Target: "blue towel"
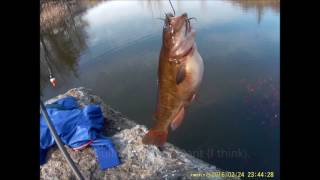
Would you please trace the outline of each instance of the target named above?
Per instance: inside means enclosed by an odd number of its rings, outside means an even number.
[[[111,167],[117,166],[120,162],[116,151],[111,141],[112,140],[110,140],[106,138],[99,138],[95,141],[93,141],[92,146],[94,149],[96,153],[97,159],[99,163],[99,166],[101,170],[104,170]]]
[[[110,139],[101,135],[101,132],[104,126],[104,118],[101,109],[98,105],[88,105],[83,108],[80,108],[77,101],[74,97],[69,96],[64,98],[60,99],[53,103],[46,106],[47,111],[56,130],[63,143],[74,149],[79,149],[91,144],[95,150],[96,154],[99,164],[100,169],[104,170],[104,169],[116,166],[120,163],[118,156],[112,143]],[[53,138],[47,125],[41,114],[40,117],[40,163],[41,165],[45,163],[45,158],[47,150],[55,144],[54,138]]]

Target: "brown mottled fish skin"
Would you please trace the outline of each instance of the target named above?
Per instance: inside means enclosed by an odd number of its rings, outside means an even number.
[[[194,40],[195,32],[191,26],[186,13],[185,13],[180,16],[172,16],[171,14],[167,14],[163,31],[163,41],[159,59],[158,74],[158,92],[157,105],[155,115],[155,121],[154,125],[144,137],[142,141],[145,144],[152,144],[158,146],[162,146],[167,140],[168,129],[169,125],[174,130],[180,125],[184,117],[186,107],[188,107],[193,100],[199,88],[203,74],[203,62],[201,57],[197,50],[197,48]]]

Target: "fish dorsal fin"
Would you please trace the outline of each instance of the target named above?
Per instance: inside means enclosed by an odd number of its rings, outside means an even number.
[[[182,64],[179,68],[176,75],[176,84],[179,84],[185,79],[186,75],[186,65],[184,64]]]

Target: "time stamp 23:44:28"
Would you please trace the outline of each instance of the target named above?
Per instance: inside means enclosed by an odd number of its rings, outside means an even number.
[[[275,177],[275,173],[272,171],[266,171],[268,172],[260,171],[256,172],[254,171],[250,171],[248,172],[218,172],[200,173],[191,173],[190,176],[193,177],[237,177],[242,178],[240,177],[255,178],[273,178]]]

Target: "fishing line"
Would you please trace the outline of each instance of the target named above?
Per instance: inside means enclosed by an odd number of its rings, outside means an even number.
[[[50,74],[52,74],[52,68],[50,64],[48,59],[51,59],[47,56],[49,56],[47,48],[43,39],[42,38],[41,36],[40,38],[41,44],[44,50],[44,59],[46,62],[48,66],[49,75]]]
[[[49,62],[50,59],[50,55],[47,48],[45,43],[42,37],[40,35],[40,41],[42,46],[44,50],[44,58],[43,58],[46,62],[47,63],[47,67],[49,74],[49,80],[53,87],[55,87],[57,82],[56,81],[55,77],[54,77],[51,64]]]
[[[173,11],[175,17],[175,11],[171,2],[171,0],[169,0],[169,2]]]

